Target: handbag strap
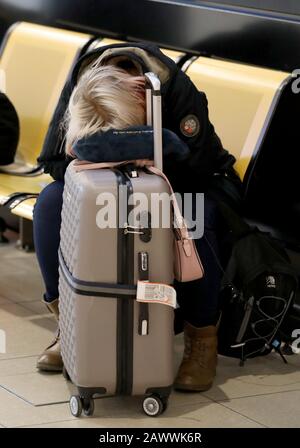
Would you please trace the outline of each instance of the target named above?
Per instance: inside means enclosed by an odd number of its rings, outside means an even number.
[[[79,172],[84,170],[101,169],[110,169],[119,167],[123,166],[127,164],[133,164],[140,167],[146,167],[148,171],[159,176],[165,180],[170,190],[171,196],[171,201],[173,209],[176,226],[174,229],[176,233],[178,239],[182,241],[183,247],[187,256],[191,255],[192,250],[190,238],[187,226],[185,221],[180,210],[177,199],[174,192],[169,180],[165,174],[158,168],[153,166],[153,161],[144,159],[130,160],[115,162],[104,162],[94,163],[86,161],[76,159],[73,165],[76,172]]]
[[[153,161],[141,159],[134,160],[130,160],[115,162],[100,162],[95,163],[76,159],[73,165],[76,172],[78,172],[86,170],[115,168],[123,166],[129,164],[133,164],[137,166],[148,166],[153,165]]]
[[[171,198],[174,214],[175,222],[177,226],[176,228],[178,231],[180,235],[180,239],[185,240],[185,239],[189,240],[190,239],[187,226],[185,221],[180,210],[177,199],[171,184],[169,180],[165,174],[159,169],[157,167],[151,166],[147,166],[147,170],[163,178],[166,182],[170,190],[171,194]]]

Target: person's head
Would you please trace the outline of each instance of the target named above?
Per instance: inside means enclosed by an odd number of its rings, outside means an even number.
[[[96,133],[100,131],[106,131],[110,129],[124,129],[131,126],[139,126],[145,124],[145,78],[142,76],[133,76],[126,71],[118,67],[110,65],[104,66],[95,64],[86,69],[79,79],[72,93],[70,98],[65,120],[66,132],[66,153],[71,154],[72,147],[76,141],[80,139]]]

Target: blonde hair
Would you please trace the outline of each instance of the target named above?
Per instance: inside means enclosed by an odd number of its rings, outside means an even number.
[[[132,126],[137,126],[145,124],[145,78],[142,76],[133,76],[121,68],[112,65],[102,66],[95,62],[91,67],[86,69],[79,79],[78,82],[71,95],[65,118],[64,125],[66,129],[66,143],[65,150],[67,154],[72,154],[72,147],[77,140],[91,135],[100,131],[106,131],[110,129],[123,129]]]

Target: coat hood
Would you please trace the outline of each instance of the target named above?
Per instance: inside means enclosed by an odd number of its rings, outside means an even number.
[[[83,73],[84,69],[90,65],[93,61],[97,60],[102,61],[104,65],[109,63],[124,68],[129,61],[141,74],[146,72],[151,71],[157,74],[162,84],[166,84],[178,70],[177,65],[169,58],[162,53],[157,47],[150,44],[142,43],[121,43],[107,46],[99,47],[81,57],[78,61],[73,70],[71,82],[72,82],[73,86],[76,85],[78,77]]]

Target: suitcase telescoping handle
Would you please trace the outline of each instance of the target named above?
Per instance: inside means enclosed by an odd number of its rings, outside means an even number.
[[[154,165],[162,171],[163,167],[163,161],[162,138],[162,116],[161,93],[161,83],[157,75],[152,72],[145,73],[146,81],[146,111],[147,125],[151,126],[153,127],[154,143]]]

